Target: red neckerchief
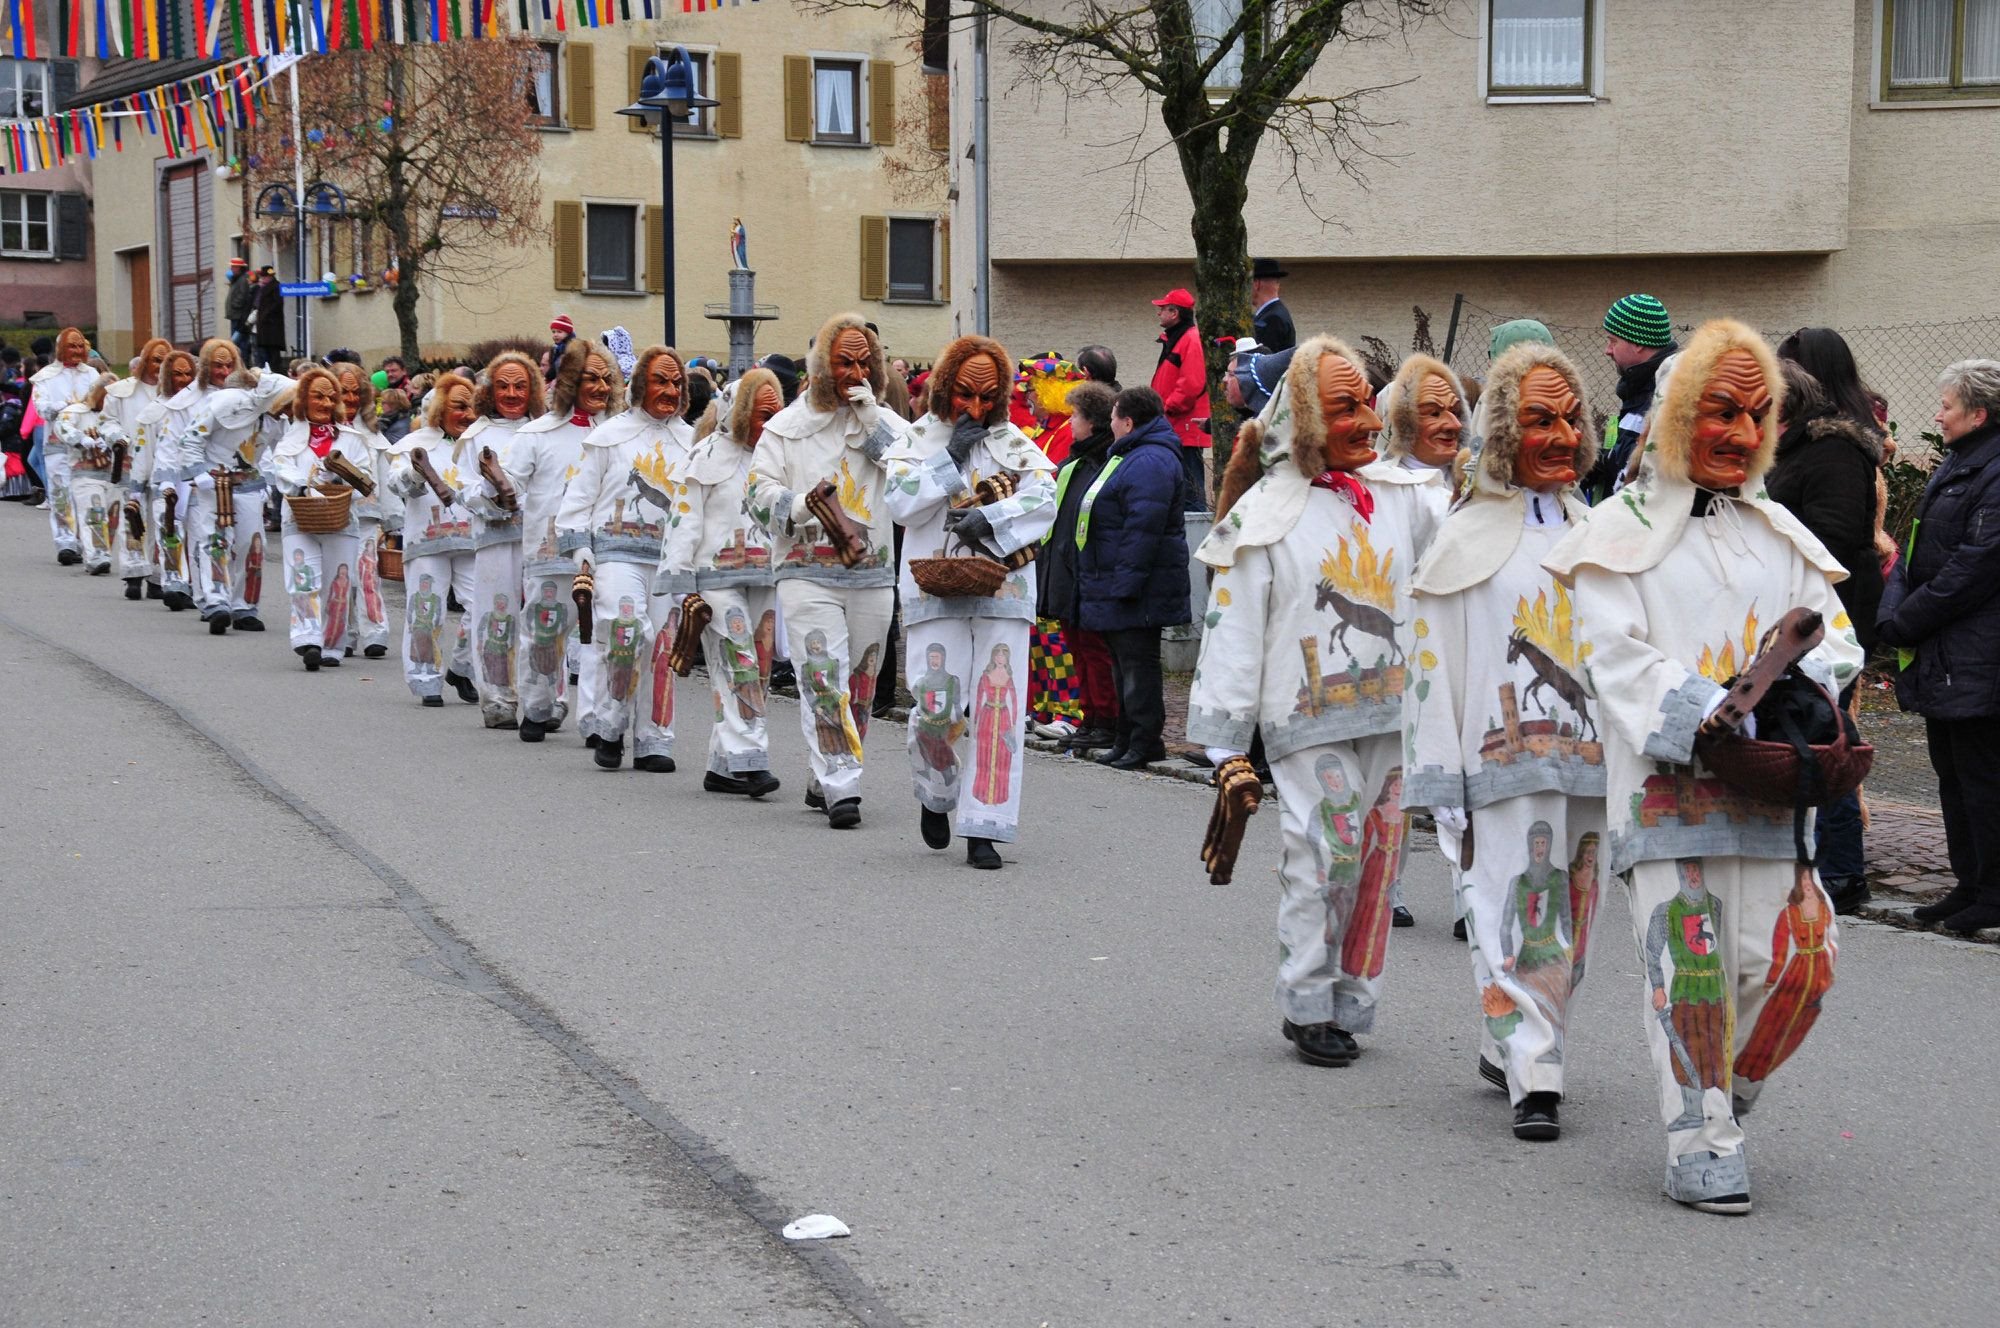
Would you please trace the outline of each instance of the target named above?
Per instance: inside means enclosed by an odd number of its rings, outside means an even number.
[[[588,428],[593,424],[589,413],[578,410],[571,417],[569,423]]]
[[[328,456],[335,442],[336,432],[332,425],[315,424],[310,426],[309,447],[316,457],[323,459]]]
[[[1327,470],[1311,481],[1311,486],[1346,494],[1355,511],[1365,523],[1371,521],[1375,505],[1373,497],[1367,488],[1349,472]]]

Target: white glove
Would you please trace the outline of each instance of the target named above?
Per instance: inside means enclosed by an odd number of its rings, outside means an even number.
[[[1729,695],[1728,691],[1722,691],[1705,707],[1700,727],[1706,725],[1707,721],[1715,715]],[[1755,739],[1757,732],[1755,715],[1752,713],[1745,716],[1738,730],[1745,738]]]
[[[1462,838],[1469,821],[1463,808],[1432,806],[1430,810],[1434,820],[1438,827]]]
[[[1245,755],[1243,751],[1225,747],[1208,747],[1204,749],[1213,767],[1219,768],[1224,762],[1232,758]]]
[[[807,495],[801,492],[793,495],[788,517],[791,528],[795,532],[802,529],[815,520],[807,505]]]
[[[184,482],[190,489],[201,491],[212,491],[216,485],[212,472],[204,471]]]
[[[572,558],[579,572],[591,572],[593,568],[591,550],[580,548],[572,552]]]
[[[850,388],[847,394],[847,398],[865,432],[873,430],[880,421],[880,409],[871,389],[867,384],[863,383]]]

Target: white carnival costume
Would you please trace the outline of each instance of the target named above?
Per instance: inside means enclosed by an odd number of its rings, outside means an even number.
[[[71,458],[65,446],[45,444],[43,448],[48,509],[52,538],[60,560],[65,553],[70,564],[79,560],[82,551],[71,484]],[[86,362],[67,368],[58,361],[43,366],[29,379],[31,399],[46,429],[48,442],[54,442],[54,425],[63,408],[83,400],[101,372]]]
[[[316,533],[299,529],[292,503],[284,502],[282,522],[283,574],[289,601],[289,641],[295,651],[318,650],[336,666],[344,650],[361,590],[363,534],[359,492],[350,495],[349,520],[340,532]],[[300,417],[289,423],[261,467],[272,487],[285,496],[315,493],[315,483],[345,484],[324,466],[325,459],[335,452],[372,479],[376,456],[365,431],[350,424],[312,425],[299,409]]]
[[[265,550],[262,510],[267,485],[259,466],[265,412],[294,385],[290,378],[266,372],[239,371],[238,382],[256,374],[255,386],[227,386],[204,393],[188,415],[189,423],[170,448],[177,463],[173,478],[190,497],[185,509],[186,547],[196,602],[212,633],[219,634],[232,625],[244,630],[263,631],[259,610]],[[217,499],[217,471],[227,478],[231,489],[231,514],[226,525],[221,522]]]
[[[150,508],[148,493],[154,451],[148,431],[141,427],[140,420],[160,399],[160,388],[133,376],[117,380],[106,388],[101,415],[120,430],[131,451],[116,496],[122,512],[124,499],[136,500],[142,512]],[[124,538],[117,540],[118,573],[129,584],[151,577],[157,584],[158,566],[157,532],[148,519],[135,529],[121,517],[118,523]]]
[[[576,412],[572,403],[557,402],[550,412],[523,424],[509,439],[500,460],[516,493],[521,513],[521,613],[517,631],[515,681],[523,740],[538,741],[544,733],[559,728],[571,708],[568,683],[569,661],[577,655],[575,609],[571,596],[576,563],[561,550],[557,522],[568,484],[578,472],[585,437],[606,418]],[[596,666],[589,666],[593,683],[601,682]]]
[[[474,517],[462,498],[468,486],[477,482],[477,448],[463,439],[450,439],[437,426],[413,430],[386,450],[391,469],[388,491],[403,500],[402,523],[405,597],[404,672],[410,691],[426,704],[441,703],[446,676],[469,679],[471,667],[469,634],[462,619],[454,632],[449,621],[448,601],[454,595],[462,609],[473,604]],[[410,453],[417,447],[425,449],[427,460],[451,497],[442,501],[411,462]],[[448,632],[452,633],[449,653],[444,643]]]
[[[479,471],[480,450],[491,447],[504,470],[507,453],[528,421],[481,414],[460,440],[471,449],[472,466],[462,498],[474,518],[473,591],[466,603],[472,646],[472,677],[480,698],[483,723],[489,728],[516,728],[519,721],[516,673],[524,516],[517,486],[514,510],[500,506],[494,488]]]

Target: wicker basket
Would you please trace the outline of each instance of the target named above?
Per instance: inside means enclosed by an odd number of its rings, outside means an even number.
[[[910,559],[908,564],[914,580],[925,593],[938,598],[992,597],[1004,583],[1008,574],[1007,565],[982,555],[969,553],[964,556]]]
[[[378,571],[382,580],[400,583],[404,581],[404,560],[400,536],[394,535],[384,535],[378,548]]]
[[[327,534],[344,532],[349,524],[353,490],[344,486],[327,485],[317,494],[286,495],[285,501],[289,508],[296,528],[303,533]]]

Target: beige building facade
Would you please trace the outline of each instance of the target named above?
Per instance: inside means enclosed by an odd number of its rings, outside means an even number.
[[[92,162],[73,160],[49,169],[0,177],[0,322],[35,327],[92,326],[97,318],[96,273],[91,240]],[[46,58],[55,48],[55,12],[37,15],[36,30],[41,59],[0,58],[0,119],[37,118],[51,113],[96,71],[96,62]]]
[[[543,115],[540,193],[546,241],[492,252],[490,278],[427,295],[419,310],[424,354],[447,359],[479,340],[506,335],[545,336],[552,316],[566,313],[585,336],[623,325],[640,347],[662,337],[667,281],[661,240],[659,136],[616,112],[636,99],[644,61],[664,46],[685,45],[699,70],[703,94],[720,102],[675,137],[675,308],[679,349],[728,361],[727,328],[703,315],[729,299],[730,228],[743,221],[759,305],[775,306],[776,318],[761,324],[756,349],[800,355],[826,315],[854,308],[876,323],[894,352],[928,359],[949,333],[949,234],[942,183],[914,192],[896,165],[927,127],[911,113],[924,99],[926,75],[915,47],[880,14],[860,12],[811,19],[784,3],[768,3],[564,34],[545,42],[529,94]],[[169,160],[147,139],[141,149],[98,161],[97,278],[103,295],[100,339],[111,353],[127,354],[152,330],[184,343],[221,332],[222,273],[237,252],[292,275],[291,243],[265,244],[251,225],[243,183],[225,170],[233,149]],[[334,222],[313,226],[307,270],[343,278],[341,295],[311,301],[311,349],[354,348],[372,361],[398,345],[382,241],[355,224]],[[371,289],[357,292],[347,280],[358,271]]]
[[[1529,315],[1568,329],[1595,329],[1609,301],[1636,289],[1659,295],[1679,324],[1727,313],[1774,331],[1815,323],[1854,329],[1958,323],[2000,316],[2000,294],[1979,278],[2000,258],[2000,40],[1963,21],[1954,0],[1675,0],[1466,0],[1450,17],[1388,41],[1330,48],[1303,91],[1328,95],[1380,86],[1364,107],[1379,122],[1362,186],[1326,163],[1303,166],[1312,204],[1287,185],[1277,146],[1267,140],[1254,181],[1248,223],[1252,252],[1286,261],[1285,299],[1303,335],[1320,329],[1409,349],[1419,307],[1442,348],[1456,295],[1468,302],[1454,363],[1478,373],[1491,320]],[[1122,163],[1164,143],[1157,117],[1131,97],[1068,101],[1055,88],[1021,88],[1004,26],[987,38],[983,127],[977,35],[968,29],[953,39],[957,326],[980,325],[1023,352],[1102,341],[1119,351],[1126,381],[1145,381],[1157,356],[1151,297],[1193,281],[1186,193],[1170,149],[1150,158],[1141,175]],[[1937,364],[1876,372],[1905,416],[1917,409]],[[1973,325],[1936,354],[2000,354]],[[1196,12],[1230,17],[1240,6],[1205,0]],[[1145,125],[1137,146],[1112,141]]]

